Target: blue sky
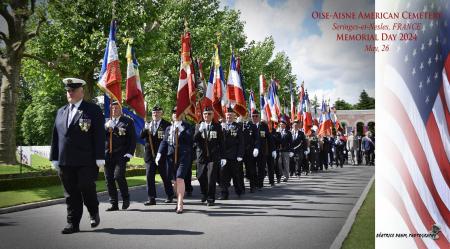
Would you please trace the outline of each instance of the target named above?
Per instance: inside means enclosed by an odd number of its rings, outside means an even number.
[[[352,103],[356,103],[362,90],[368,91],[369,95],[374,96],[375,80],[375,59],[373,54],[368,54],[363,51],[364,43],[360,42],[336,42],[336,32],[331,30],[333,21],[314,20],[311,16],[312,11],[374,11],[374,1],[362,1],[342,0],[338,1],[326,0],[222,0],[221,5],[241,11],[241,19],[245,21],[245,32],[249,40],[261,41],[271,34],[274,38],[277,52],[282,51],[286,52],[290,59],[293,67],[293,73],[297,75],[298,84],[305,80],[305,85],[311,97],[317,95],[318,99],[329,98],[333,103],[338,97]]]

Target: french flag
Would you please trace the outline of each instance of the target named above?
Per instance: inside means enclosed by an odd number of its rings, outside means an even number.
[[[254,100],[254,93],[252,89],[250,92],[249,104],[250,108],[250,114],[254,113],[252,112],[256,110],[256,104]]]
[[[146,115],[144,97],[139,75],[138,64],[135,54],[134,48],[132,48],[131,44],[128,44],[126,58],[127,56],[127,69],[126,92],[126,100],[127,104],[135,110],[138,115],[145,119]]]
[[[303,104],[303,128],[306,135],[310,135],[312,126],[313,126],[313,122],[311,112],[311,110],[309,98],[307,91],[305,91],[304,101]]]
[[[107,42],[104,56],[101,70],[99,80],[97,84],[101,89],[103,91],[109,95],[113,99],[118,101],[121,106],[121,102],[122,104],[121,77],[120,68],[116,43],[116,30],[117,24],[115,19],[111,21],[109,37]]]
[[[241,116],[246,116],[245,98],[244,95],[243,88],[239,72],[238,71],[238,63],[234,55],[234,52],[232,52],[230,64],[230,70],[228,75],[227,88],[227,97],[229,101],[230,106]]]
[[[221,64],[219,46],[215,44],[215,51],[214,62],[211,71],[210,77],[210,81],[213,85],[212,101],[212,105],[214,110],[216,114],[225,119],[223,107],[225,107],[228,103],[226,95],[224,79],[224,75]]]
[[[178,117],[182,114],[186,112],[191,115],[195,116],[196,89],[195,80],[195,72],[190,53],[191,52],[190,33],[186,32],[185,34],[181,36],[182,49],[180,70],[178,87],[177,94],[177,109],[176,116]]]

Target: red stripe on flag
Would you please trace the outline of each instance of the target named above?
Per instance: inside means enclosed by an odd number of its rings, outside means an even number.
[[[407,146],[408,145],[412,153],[420,171],[436,203],[438,208],[441,215],[449,213],[449,210],[441,198],[434,184],[432,176],[430,171],[430,167],[425,155],[423,148],[418,138],[414,128],[410,121],[408,116],[401,103],[397,97],[390,90],[385,88],[384,93],[386,97],[389,101],[382,102],[384,108],[392,114],[392,116],[397,117],[398,123],[403,125],[405,137],[409,138]],[[450,179],[444,178],[448,186]],[[392,106],[396,106],[398,108],[392,108]],[[450,223],[446,220],[447,225]]]
[[[448,133],[450,134],[450,115],[449,110],[447,105],[447,101],[445,96],[444,87],[443,82],[442,86],[439,91],[439,95],[443,106],[444,116],[445,114],[445,121],[446,119]]]
[[[431,112],[428,120],[426,126],[428,137],[431,142],[431,146],[442,175],[443,175],[446,180],[448,186],[450,186],[450,163],[447,158],[447,157],[440,133],[433,113]]]
[[[381,179],[377,185],[379,185],[381,190],[384,194],[395,207],[398,212],[407,226],[411,234],[416,234],[418,233],[414,226],[413,225],[408,213],[404,204],[401,200],[402,200],[401,196],[390,183],[382,179]],[[414,237],[414,240],[418,248],[427,248],[427,247],[423,241],[418,237]]]
[[[393,161],[396,169],[402,179],[402,181],[406,187],[408,194],[411,199],[415,209],[417,212],[425,227],[431,230],[432,225],[438,223],[431,216],[429,211],[425,205],[417,189],[413,179],[410,174],[406,164],[402,157],[397,155],[402,155],[398,148],[393,144],[395,144],[392,140],[387,137],[386,140],[389,142],[384,144],[386,150],[390,154],[386,156],[388,156],[389,160]],[[436,242],[441,245],[448,245],[448,240],[442,232],[442,235],[440,234],[441,239],[437,240]],[[441,215],[445,221],[450,219],[450,213],[446,213]]]

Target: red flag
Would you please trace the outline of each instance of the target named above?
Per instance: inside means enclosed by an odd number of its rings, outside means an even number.
[[[186,32],[181,38],[182,47],[181,54],[181,60],[179,81],[177,95],[177,109],[176,116],[178,117],[182,114],[186,112],[191,115],[195,116],[195,109],[196,93],[195,78],[194,67],[191,58],[191,52],[190,33]]]
[[[127,69],[126,92],[126,100],[127,104],[135,110],[138,115],[145,119],[146,115],[144,97],[142,87],[140,82],[140,78],[139,73],[137,60],[135,56],[135,52],[129,43],[128,45],[126,57],[127,57]]]

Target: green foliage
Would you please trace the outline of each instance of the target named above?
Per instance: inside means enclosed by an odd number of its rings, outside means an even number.
[[[369,96],[365,90],[363,90],[360,95],[359,102],[356,104],[355,105],[356,109],[360,110],[371,109],[375,109],[375,99]]]
[[[351,110],[355,108],[349,103],[342,99],[338,98],[335,102],[335,104],[334,105],[337,110]]]

